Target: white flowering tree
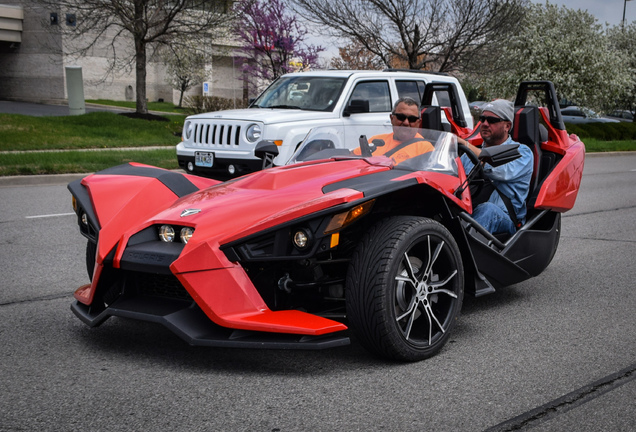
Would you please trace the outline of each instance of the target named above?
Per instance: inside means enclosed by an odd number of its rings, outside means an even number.
[[[163,57],[167,67],[167,73],[166,82],[174,89],[180,92],[178,107],[182,106],[184,93],[196,85],[201,84],[204,80],[206,76],[206,64],[205,53],[193,45],[185,45],[173,50],[172,46],[167,49]]]
[[[601,109],[616,103],[621,94],[633,83],[634,73],[630,70],[628,61],[619,50],[615,49],[603,28],[592,15],[585,11],[568,9],[547,2],[543,4],[533,4],[529,5],[526,15],[518,27],[518,32],[498,48],[493,46],[493,51],[485,60],[490,65],[489,72],[478,79],[490,95],[500,97],[509,97],[514,95],[520,82],[524,80],[549,80],[553,82],[560,97],[594,109]]]
[[[607,34],[611,45],[627,62],[628,72],[631,77],[631,82],[625,88],[619,98],[616,105],[610,105],[613,107],[629,110],[633,113],[636,112],[636,23],[633,23],[628,26],[616,26],[608,29]]]

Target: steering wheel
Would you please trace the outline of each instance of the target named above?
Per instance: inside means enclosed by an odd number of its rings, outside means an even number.
[[[467,175],[468,184],[470,189],[471,198],[475,201],[475,199],[482,191],[486,182],[490,183],[490,180],[485,175],[483,171],[483,166],[477,157],[466,145],[457,142],[458,149],[458,153],[461,157],[464,153],[474,165],[470,172]]]

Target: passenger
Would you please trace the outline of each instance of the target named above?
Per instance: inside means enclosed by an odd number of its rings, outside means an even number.
[[[373,145],[372,150],[372,155],[375,156],[385,155],[390,158],[397,164],[411,158],[433,150],[434,148],[431,143],[426,140],[415,130],[421,126],[420,109],[419,104],[413,99],[408,97],[404,97],[397,100],[390,116],[390,120],[393,127],[393,132],[374,136],[368,141]],[[357,155],[361,154],[360,148],[356,148],[352,152]]]
[[[526,200],[528,196],[533,168],[533,153],[526,145],[520,145],[519,150],[521,157],[513,161],[497,167],[493,167],[488,164],[484,165],[484,175],[491,180],[495,188],[485,202],[479,203],[474,207],[472,217],[481,225],[491,233],[505,233],[514,234],[518,228],[525,222],[526,212]],[[514,107],[510,101],[499,99],[483,105],[480,118],[481,124],[481,135],[483,139],[483,147],[489,147],[504,144],[517,144],[509,135],[512,128],[514,116]],[[465,140],[458,138],[458,142],[465,144],[477,157],[481,153],[481,149],[470,144]],[[461,159],[466,173],[470,172],[474,165],[464,154]],[[508,205],[514,210],[514,215],[509,214]]]

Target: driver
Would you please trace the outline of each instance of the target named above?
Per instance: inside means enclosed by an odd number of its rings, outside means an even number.
[[[396,165],[406,160],[425,153],[432,151],[434,148],[431,143],[425,140],[417,131],[421,124],[420,109],[418,102],[409,97],[404,97],[397,100],[390,115],[390,119],[394,132],[373,136],[369,141],[372,146],[372,152],[373,156],[377,156],[384,155],[391,158]],[[360,147],[353,150],[353,154],[361,155]]]
[[[526,145],[520,145],[519,150],[521,157],[498,167],[493,167],[488,164],[484,164],[483,171],[485,176],[492,181],[495,188],[484,203],[478,203],[474,208],[472,217],[492,234],[501,233],[515,234],[517,228],[524,223],[526,214],[526,201],[529,191],[534,159],[532,151]],[[484,105],[480,116],[481,126],[480,132],[483,139],[483,147],[487,147],[505,144],[517,144],[509,135],[512,127],[514,116],[514,108],[512,102],[502,99],[498,99]],[[464,144],[478,157],[482,150],[462,139],[458,138],[458,142]],[[464,168],[467,173],[473,168],[473,164],[465,154],[461,159]]]

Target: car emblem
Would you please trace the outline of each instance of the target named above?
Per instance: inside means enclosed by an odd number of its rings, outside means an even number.
[[[198,213],[201,212],[201,209],[186,209],[182,211],[180,215],[182,217],[190,216]]]

